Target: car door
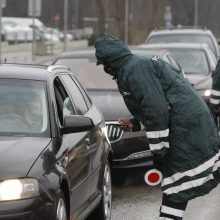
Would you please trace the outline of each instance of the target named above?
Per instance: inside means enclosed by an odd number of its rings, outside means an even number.
[[[71,208],[70,212],[75,214],[73,216],[77,216],[89,205],[90,187],[89,177],[90,175],[90,158],[88,138],[88,132],[81,132],[68,134],[63,135],[62,140],[62,144],[66,149],[68,157],[66,160],[66,172],[68,176],[69,180],[70,187],[70,191],[71,199],[70,197]],[[63,124],[63,120],[66,115],[78,114],[78,110],[76,110],[80,107],[73,103],[75,97],[70,96],[69,92],[61,79],[61,76],[55,78],[54,83],[54,89],[57,107],[58,116],[61,127]]]
[[[90,100],[85,91],[77,80],[73,75],[63,75],[62,78],[64,82],[68,88],[70,92],[75,98],[74,100],[76,101],[78,106],[83,104],[80,111],[79,110],[79,114],[85,113],[88,117],[92,118],[95,125],[96,125],[92,131],[90,131],[89,135],[89,139],[90,149],[89,149],[91,157],[91,174],[90,178],[91,182],[91,191],[90,189],[91,200],[94,200],[97,195],[98,197],[99,191],[96,189],[98,188],[99,174],[100,172],[103,153],[103,144],[102,127],[105,126],[104,122],[100,113],[92,104]],[[90,110],[87,112],[85,111],[86,107],[87,106]]]

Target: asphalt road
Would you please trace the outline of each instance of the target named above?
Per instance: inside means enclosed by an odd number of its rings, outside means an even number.
[[[130,178],[127,178],[123,186],[113,186],[113,193],[112,216],[112,220],[154,220],[158,219],[159,208],[160,206],[162,193],[159,187],[152,187],[144,185],[143,177],[143,173],[132,172],[130,175]],[[184,220],[220,220],[220,185],[210,193],[202,197],[199,197],[189,202],[184,218]]]

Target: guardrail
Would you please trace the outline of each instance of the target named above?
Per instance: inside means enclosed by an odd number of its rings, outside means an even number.
[[[22,43],[14,45],[10,45],[6,42],[2,42],[2,52],[9,52],[26,51],[31,51],[32,49],[32,43]],[[69,49],[80,48],[87,47],[88,45],[88,41],[86,40],[79,40],[75,41],[68,41],[67,44],[67,48]],[[61,50],[63,49],[63,42],[54,42],[54,46],[53,49],[56,50],[58,49]],[[49,41],[44,41],[47,42],[51,42]]]
[[[15,45],[10,45],[5,42],[2,42],[2,63],[45,63],[45,62],[50,60],[51,58],[57,54],[61,53],[63,50],[63,43],[61,42],[55,42],[53,46],[52,51],[45,51],[40,54],[32,54],[32,43],[19,44]],[[70,49],[83,48],[87,47],[88,43],[87,40],[79,40],[75,41],[67,42],[67,46],[68,50]]]

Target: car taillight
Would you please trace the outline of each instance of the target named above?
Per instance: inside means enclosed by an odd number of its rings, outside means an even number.
[[[156,169],[151,169],[153,170],[149,170],[148,173],[147,171],[144,177],[145,182],[149,185],[151,186],[155,186],[160,184],[162,180],[163,177],[161,172],[160,171]]]

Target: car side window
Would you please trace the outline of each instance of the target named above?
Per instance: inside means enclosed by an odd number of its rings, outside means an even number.
[[[166,54],[165,56],[164,54],[163,59],[164,61],[170,64],[171,63]]]
[[[57,76],[54,81],[54,90],[57,107],[58,116],[60,121],[60,124],[63,125],[64,117],[67,115],[72,115],[76,114],[76,113],[73,106],[71,102],[71,100],[66,90],[62,84],[59,78]]]
[[[181,72],[181,70],[179,66],[173,57],[169,55],[167,55],[168,59],[169,59],[171,64],[176,67],[176,69],[180,70]]]
[[[65,84],[69,92],[70,93],[76,108],[78,114],[80,115],[84,115],[88,110],[88,108],[85,100],[79,88],[70,76],[71,75],[62,75],[61,77]]]
[[[90,98],[83,87],[82,86],[79,82],[76,77],[72,76],[70,77],[73,78],[74,81],[79,88],[81,92],[82,93],[84,98],[85,98],[86,103],[89,109],[90,107],[91,109],[92,103],[92,102]]]

